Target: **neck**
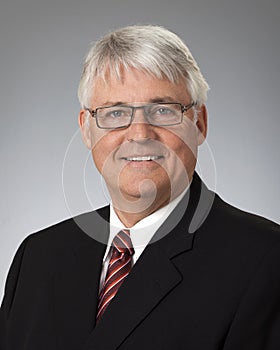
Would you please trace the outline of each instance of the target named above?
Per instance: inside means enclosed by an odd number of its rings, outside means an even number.
[[[113,200],[112,203],[114,210],[118,217],[125,227],[130,228],[136,224],[138,222],[147,217],[168,204],[179,196],[190,186],[186,186],[188,187],[184,189],[181,192],[174,196],[170,197],[169,196],[167,200],[157,201],[155,200],[152,205],[141,211],[135,209],[133,213],[130,207],[130,211],[122,210],[118,207],[115,204]]]
[[[137,212],[136,209],[134,212],[130,211],[121,210],[116,206],[115,206],[113,201],[113,206],[116,213],[121,222],[123,223],[125,227],[129,228],[133,226],[138,222],[145,218],[166,205],[170,202],[166,201],[156,205],[156,204],[150,206],[146,209],[142,211]]]
[[[138,197],[132,197],[126,193],[122,193],[119,191],[109,191],[111,196],[113,206],[116,214],[125,227],[129,228],[135,225],[136,223],[155,212],[163,207],[168,204],[180,195],[190,184],[192,180],[192,175],[187,183],[183,182],[176,189],[171,192],[171,188],[166,188],[161,191],[157,191],[157,194],[153,197],[146,196]]]

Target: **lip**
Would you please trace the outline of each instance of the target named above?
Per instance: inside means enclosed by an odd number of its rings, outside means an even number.
[[[124,161],[129,168],[140,169],[149,169],[151,170],[157,168],[165,158],[163,155],[148,154],[142,155],[137,154],[139,155],[132,154],[134,155],[124,156],[120,157],[121,160]]]
[[[137,155],[123,156],[119,159],[124,160],[130,162],[138,162],[136,163],[145,162],[150,162],[157,161],[164,158],[164,156],[162,155],[158,155],[148,154],[146,155]]]

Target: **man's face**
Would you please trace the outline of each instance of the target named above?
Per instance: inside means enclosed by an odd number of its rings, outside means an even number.
[[[88,115],[85,110],[81,110],[79,121],[86,144],[91,147],[93,159],[97,168],[104,178],[115,206],[122,206],[122,211],[134,207],[127,204],[141,200],[144,207],[151,206],[156,210],[166,204],[182,192],[192,178],[196,162],[198,144],[202,143],[205,136],[207,123],[204,105],[198,113],[198,120],[195,126],[193,122],[194,112],[191,108],[184,116],[182,123],[178,125],[161,127],[148,124],[141,109],[136,110],[132,124],[128,128],[113,130],[105,130],[97,127],[95,120],[91,117],[89,126],[86,126],[85,120]],[[143,72],[132,69],[128,72],[124,71],[121,81],[111,76],[106,83],[101,78],[95,81],[92,99],[89,108],[94,109],[98,107],[114,105],[119,103],[136,106],[153,102],[178,102],[185,106],[192,102],[184,82],[174,84],[165,79],[157,79]]]

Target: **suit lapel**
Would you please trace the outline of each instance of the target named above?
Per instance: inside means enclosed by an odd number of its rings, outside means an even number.
[[[182,277],[172,261],[175,256],[192,249],[194,234],[189,232],[189,227],[199,202],[201,187],[200,179],[195,175],[192,184],[191,189],[162,226],[156,233],[114,298],[97,326],[95,324],[100,274],[105,247],[102,243],[108,234],[108,226],[109,212],[108,208],[96,214],[92,213],[74,219],[80,221],[79,225],[86,233],[93,232],[98,233],[99,237],[89,237],[81,232],[84,237],[79,244],[74,247],[72,253],[68,252],[62,260],[56,275],[54,292],[56,323],[59,345],[61,349],[69,348],[69,343],[73,349],[93,350],[116,349],[135,328],[144,320],[169,292],[180,284]]]
[[[158,245],[154,245],[147,248],[126,279],[94,330],[91,335],[86,346],[83,350],[116,349],[118,346],[127,336],[151,311],[165,296],[171,290],[181,281],[181,276],[170,261],[168,257],[162,252]]]
[[[105,349],[112,350],[117,348],[134,329],[138,326],[172,289],[176,288],[180,284],[182,277],[175,266],[172,260],[177,255],[192,249],[194,234],[189,233],[189,226],[197,205],[200,193],[199,189],[201,185],[197,176],[192,186],[195,190],[191,194],[186,196],[160,229],[156,233],[151,242],[145,250],[120,288],[118,292],[90,336],[84,350],[101,350]]]

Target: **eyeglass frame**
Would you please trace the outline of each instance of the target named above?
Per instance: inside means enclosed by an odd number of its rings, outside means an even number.
[[[95,117],[97,127],[101,129],[110,130],[123,129],[127,128],[132,124],[135,114],[135,110],[139,109],[143,109],[145,112],[145,108],[155,105],[180,105],[181,109],[181,120],[175,123],[169,124],[154,124],[149,121],[148,120],[149,125],[162,127],[160,126],[169,126],[178,125],[182,123],[184,113],[186,112],[196,105],[198,103],[194,101],[187,105],[182,105],[181,103],[177,102],[167,102],[151,103],[139,106],[135,106],[123,104],[106,106],[102,107],[97,107],[97,108],[93,110],[85,106],[84,105],[84,110],[88,111],[91,115],[94,119]],[[113,127],[101,127],[98,121],[97,112],[100,109],[112,108],[113,107],[127,107],[132,109],[132,111],[129,124],[123,126]]]

